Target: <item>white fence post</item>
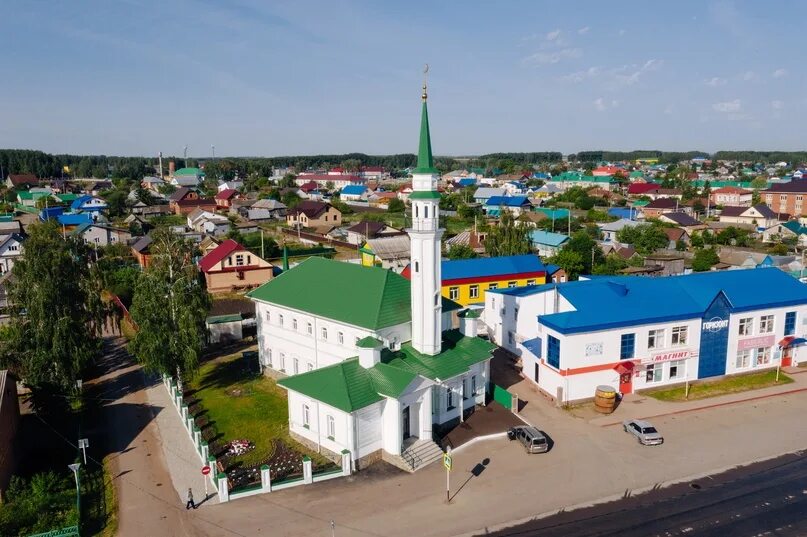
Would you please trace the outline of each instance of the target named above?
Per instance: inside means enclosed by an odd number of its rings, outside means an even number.
[[[269,466],[264,464],[260,467],[261,475],[261,480],[262,490],[265,492],[271,492],[271,481],[270,470]]]
[[[217,475],[218,489],[218,493],[219,501],[222,503],[229,501],[229,491],[227,477],[225,473],[220,473]]]
[[[305,484],[309,484],[313,483],[312,463],[310,458],[308,456],[304,456],[302,460],[303,464],[303,480]]]
[[[351,461],[351,456],[349,450],[343,450],[341,454],[341,460],[342,472],[345,477],[351,475],[352,468]]]
[[[185,422],[186,422],[188,418],[188,407],[183,403],[181,407],[180,408],[180,412],[184,423]]]
[[[208,462],[209,460],[209,450],[208,443],[202,440],[201,443],[201,457],[203,462]]]

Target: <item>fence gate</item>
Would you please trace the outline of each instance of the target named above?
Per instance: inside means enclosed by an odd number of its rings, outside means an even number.
[[[495,384],[492,385],[493,400],[497,402],[507,409],[512,411],[512,401],[513,397],[511,393],[504,388]]]

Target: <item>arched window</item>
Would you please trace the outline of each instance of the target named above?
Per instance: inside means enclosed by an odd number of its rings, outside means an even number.
[[[327,435],[332,441],[335,437],[335,418],[331,415],[327,415],[326,421],[327,425]]]

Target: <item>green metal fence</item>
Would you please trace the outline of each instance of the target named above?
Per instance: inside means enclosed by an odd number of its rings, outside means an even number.
[[[493,400],[497,402],[510,411],[512,408],[512,394],[502,387],[495,384],[491,384],[491,391],[493,395]]]
[[[79,531],[78,526],[71,526],[60,529],[52,530],[47,532],[30,535],[28,537],[79,537]]]

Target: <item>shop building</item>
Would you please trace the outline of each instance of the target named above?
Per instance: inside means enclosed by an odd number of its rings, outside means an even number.
[[[562,402],[592,398],[597,385],[612,385],[624,394],[656,387],[807,362],[807,350],[802,348],[807,330],[807,287],[784,272],[767,268],[753,270],[712,272],[660,278],[612,277],[523,288],[488,291],[483,318],[492,341],[521,357],[524,375],[548,395]]]

